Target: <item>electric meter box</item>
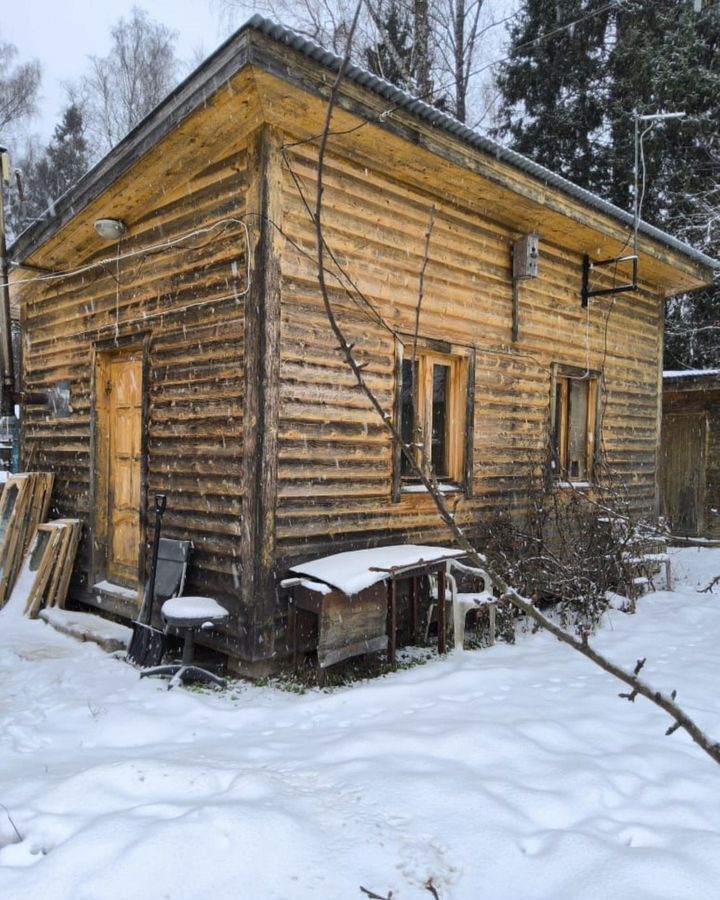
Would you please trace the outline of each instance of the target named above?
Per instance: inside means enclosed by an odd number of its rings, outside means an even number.
[[[539,234],[528,234],[513,243],[513,279],[526,279],[538,277],[539,250]]]

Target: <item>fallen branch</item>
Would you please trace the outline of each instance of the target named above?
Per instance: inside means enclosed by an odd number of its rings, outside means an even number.
[[[720,583],[720,575],[718,575],[704,588],[697,592],[702,593],[712,593],[714,586]]]
[[[424,888],[431,893],[435,900],[440,900],[440,898],[437,890],[433,883],[432,878],[429,878],[427,882],[424,884]]]
[[[392,900],[392,891],[390,891],[386,897],[379,895],[368,889],[360,885],[360,890],[371,900]]]
[[[0,806],[4,811],[17,837],[18,842],[22,842],[23,839],[8,809],[4,804],[0,803]]]

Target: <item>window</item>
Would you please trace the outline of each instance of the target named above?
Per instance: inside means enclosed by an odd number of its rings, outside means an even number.
[[[469,420],[468,377],[470,362],[468,351],[448,352],[437,349],[428,341],[417,347],[413,362],[411,345],[405,345],[399,369],[399,382],[398,415],[403,442],[414,446],[417,462],[422,464],[424,456],[431,465],[439,481],[457,485],[465,484],[466,478],[465,465],[467,457],[468,430],[466,426]],[[405,455],[400,453],[398,461],[399,472],[403,487],[420,482]]]
[[[554,375],[553,416],[553,469],[557,476],[563,481],[593,481],[594,475],[599,375],[595,373],[556,367]]]

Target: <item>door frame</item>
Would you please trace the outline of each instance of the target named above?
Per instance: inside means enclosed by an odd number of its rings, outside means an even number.
[[[107,506],[108,450],[102,439],[101,420],[105,403],[104,395],[97,393],[104,383],[103,373],[108,360],[135,352],[141,354],[141,435],[139,535],[137,577],[137,586],[140,594],[144,586],[145,574],[144,562],[147,527],[147,479],[148,467],[147,424],[149,420],[149,392],[148,388],[150,335],[146,333],[94,341],[92,345],[91,374],[91,435],[89,499],[90,505],[89,523],[91,531],[91,586],[107,578],[108,540],[108,511]]]

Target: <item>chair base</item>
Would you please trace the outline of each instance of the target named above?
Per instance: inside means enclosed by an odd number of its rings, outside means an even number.
[[[224,623],[228,617],[227,611],[211,598],[187,596],[171,598],[163,603],[162,614],[167,630],[176,632],[183,637],[182,659],[178,662],[150,667],[141,671],[140,677],[155,675],[167,675],[172,676],[167,689],[189,680],[197,680],[212,683],[222,688],[226,687],[226,680],[207,670],[194,664],[194,634],[196,630],[204,630],[215,625]]]
[[[172,676],[168,685],[168,690],[179,684],[189,680],[203,681],[212,683],[222,688],[226,687],[226,680],[196,665],[189,665],[181,663],[151,667],[140,672],[140,678],[147,676],[162,675],[168,675]]]

